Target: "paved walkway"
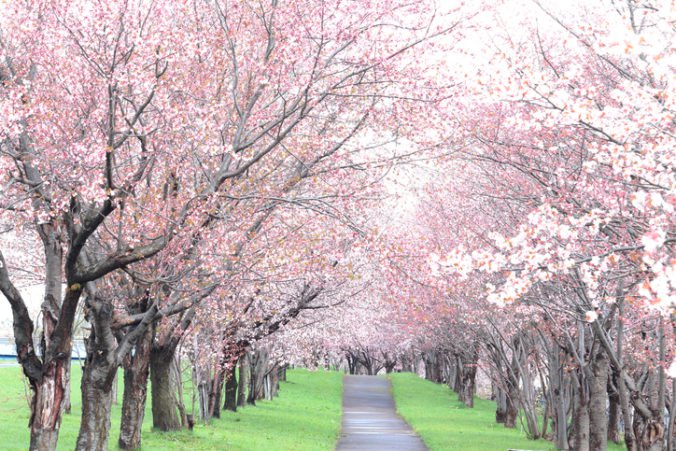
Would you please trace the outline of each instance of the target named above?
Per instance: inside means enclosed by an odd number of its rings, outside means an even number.
[[[387,450],[425,451],[427,449],[422,441],[402,418],[396,414],[394,401],[391,394],[390,381],[386,378],[374,376],[351,376],[345,376],[344,385],[342,433],[336,451],[361,450],[366,451]]]

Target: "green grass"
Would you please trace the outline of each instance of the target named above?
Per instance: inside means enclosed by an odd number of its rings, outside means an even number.
[[[555,446],[550,442],[543,440],[528,440],[518,425],[516,429],[508,429],[495,422],[495,402],[475,398],[475,408],[468,408],[457,400],[457,395],[446,386],[426,381],[411,373],[391,374],[394,396],[398,411],[420,435],[431,451],[452,450],[475,451],[505,451],[511,448],[530,450],[554,450]],[[624,448],[609,443],[608,450],[620,450]]]
[[[193,431],[184,431],[165,433],[152,430],[150,409],[148,405],[144,421],[142,441],[142,450],[157,450],[176,449],[199,450],[331,450],[335,446],[340,428],[341,415],[342,375],[336,372],[292,370],[287,372],[288,382],[281,383],[279,396],[272,401],[259,401],[255,407],[249,406],[235,412],[224,412],[222,418],[212,420],[209,425],[197,424]],[[29,441],[29,412],[26,396],[28,392],[19,367],[0,367],[0,449],[27,449]],[[64,416],[59,439],[58,449],[66,450],[74,448],[80,421],[80,398],[79,394],[80,368],[73,364],[73,413]],[[111,433],[109,444],[109,449],[117,449],[121,404],[113,405]],[[119,392],[121,401],[122,385],[120,381]],[[190,404],[185,406],[190,411]]]

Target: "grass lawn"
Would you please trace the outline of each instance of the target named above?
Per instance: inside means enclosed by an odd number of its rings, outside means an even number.
[[[420,435],[431,451],[449,450],[478,451],[505,451],[511,448],[530,450],[555,450],[554,444],[545,440],[529,441],[519,427],[515,429],[506,429],[503,425],[495,423],[495,402],[475,398],[475,408],[468,408],[457,400],[457,395],[446,386],[426,381],[411,373],[398,373],[391,375],[394,396],[398,411]],[[621,450],[625,448],[610,443],[608,450]]]
[[[235,413],[225,412],[221,419],[212,420],[209,425],[197,424],[192,432],[186,431],[167,433],[152,431],[150,409],[148,404],[144,421],[142,444],[142,450],[186,449],[192,450],[332,450],[338,438],[341,421],[342,374],[335,372],[288,370],[288,382],[282,382],[279,396],[272,401],[259,401],[256,407],[246,407]],[[0,367],[0,449],[27,449],[29,441],[28,421],[29,413],[26,397],[29,391],[23,380],[19,367]],[[74,448],[80,421],[80,404],[79,387],[81,371],[75,362],[73,368],[73,409],[71,415],[64,415],[58,449],[68,450]],[[119,388],[120,404],[114,405],[109,449],[116,449],[120,420],[122,385],[120,381]]]

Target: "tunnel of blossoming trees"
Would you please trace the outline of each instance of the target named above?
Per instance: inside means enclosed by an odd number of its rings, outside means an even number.
[[[507,428],[522,428],[529,438],[547,438],[557,449],[600,450],[615,441],[630,450],[674,450],[676,296],[675,214],[675,36],[673,3],[668,0],[537,1],[250,0],[20,0],[0,2],[0,282],[3,334],[9,337],[30,392],[30,449],[55,449],[70,395],[83,397],[77,449],[138,448],[145,405],[150,404],[154,428],[173,431],[275,395],[288,367],[333,368],[356,375],[411,371],[450,388],[470,408],[476,395],[496,401],[495,421]],[[189,369],[199,388],[196,417],[187,415],[181,396],[180,365]],[[121,429],[111,428],[112,386],[119,371],[124,379]],[[69,386],[74,345],[84,360],[81,388]]]

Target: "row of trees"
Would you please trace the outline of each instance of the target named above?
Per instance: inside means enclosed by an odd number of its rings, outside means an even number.
[[[666,61],[673,50],[674,30],[666,2],[631,2],[589,6],[577,5],[575,10],[555,11],[552,5],[534,3],[535,12],[519,18],[520,33],[511,28],[508,36],[491,27],[493,41],[482,51],[491,52],[491,71],[482,68],[459,112],[463,143],[452,163],[436,166],[437,176],[427,188],[420,208],[432,276],[427,278],[424,263],[407,266],[411,287],[410,296],[426,297],[433,313],[418,316],[428,327],[418,332],[418,353],[422,353],[428,378],[449,384],[471,406],[477,370],[489,379],[497,405],[496,420],[512,428],[519,420],[531,438],[550,437],[559,449],[594,450],[622,440],[629,450],[673,450],[676,365],[674,361],[675,330],[674,178],[674,129],[673,62]]]
[[[69,401],[70,360],[78,311],[86,318],[86,351],[81,390],[83,409],[77,449],[107,449],[113,384],[119,367],[124,367],[123,420],[119,443],[123,448],[138,448],[148,377],[152,388],[153,425],[164,430],[177,428],[187,421],[178,396],[176,360],[182,348],[191,359],[201,391],[203,417],[216,414],[225,373],[233,374],[235,363],[248,355],[252,402],[265,384],[270,392],[269,376],[280,360],[262,346],[250,355],[253,346],[297,317],[302,310],[328,307],[334,289],[350,274],[347,254],[371,233],[367,216],[352,213],[367,210],[380,194],[379,181],[390,167],[429,147],[429,138],[419,135],[420,120],[451,92],[447,84],[438,82],[436,67],[419,64],[456,27],[458,14],[404,1],[373,2],[309,1],[132,1],[80,2],[51,0],[9,2],[0,12],[0,203],[4,236],[0,257],[0,289],[12,308],[14,337],[19,361],[31,387],[31,449],[55,449],[62,414]],[[40,317],[31,317],[19,287],[30,282],[45,285]],[[22,267],[29,254],[34,266]]]

